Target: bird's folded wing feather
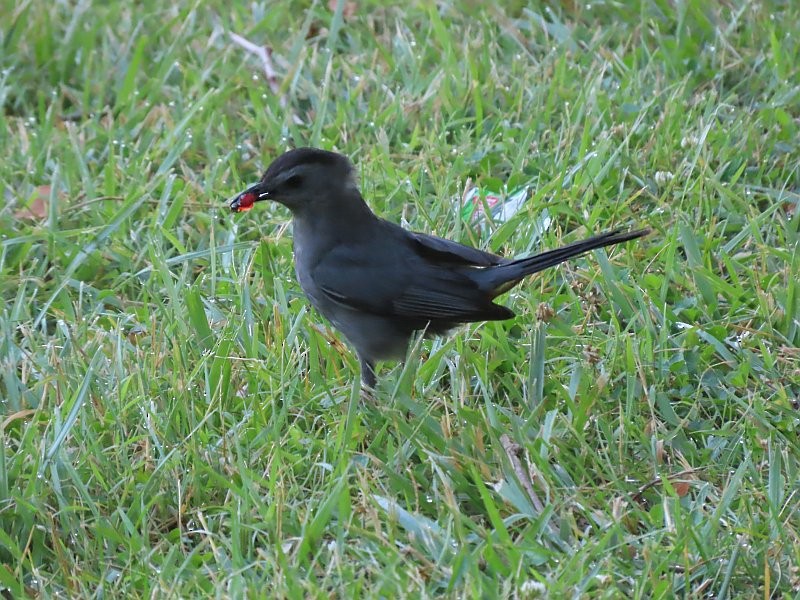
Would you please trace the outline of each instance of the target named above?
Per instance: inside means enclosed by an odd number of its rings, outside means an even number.
[[[360,255],[357,261],[344,252],[332,251],[313,270],[314,283],[322,293],[335,303],[359,311],[382,316],[432,321],[465,322],[470,321],[504,319],[514,315],[509,309],[494,304],[467,276],[452,269],[423,261],[412,264],[394,263],[390,260]]]
[[[415,246],[413,249],[421,256],[431,261],[442,264],[482,267],[498,265],[505,261],[502,257],[449,240],[417,232],[409,232]]]

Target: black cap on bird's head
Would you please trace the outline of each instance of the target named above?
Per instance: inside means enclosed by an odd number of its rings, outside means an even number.
[[[330,197],[330,193],[338,188],[356,190],[353,165],[346,156],[334,152],[313,148],[298,148],[284,153],[272,162],[258,183],[250,187],[233,199],[230,204],[231,211],[240,212],[250,210],[256,202],[263,200],[272,200],[285,205],[294,212],[301,211],[316,199]]]

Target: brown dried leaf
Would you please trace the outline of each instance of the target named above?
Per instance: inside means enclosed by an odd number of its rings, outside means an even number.
[[[672,485],[678,497],[682,497],[686,496],[688,492],[691,484],[687,481],[675,481]]]
[[[342,14],[344,19],[348,19],[353,17],[355,15],[357,7],[357,3],[354,1],[347,1],[344,5]],[[329,9],[334,12],[336,11],[338,0],[329,0],[328,5]]]
[[[47,217],[49,210],[49,201],[51,190],[50,185],[43,185],[36,188],[35,196],[30,205],[19,209],[15,213],[15,217],[19,219],[42,219]]]
[[[656,441],[656,462],[660,465],[664,463],[665,457],[664,440],[660,439]]]

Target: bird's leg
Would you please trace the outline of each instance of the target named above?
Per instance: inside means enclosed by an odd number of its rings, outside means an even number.
[[[362,386],[363,387],[374,389],[376,384],[376,377],[374,369],[374,363],[368,360],[363,357],[359,356],[361,370]]]
[[[373,403],[375,400],[374,393],[376,382],[376,376],[374,370],[374,363],[360,356],[359,357],[361,368],[361,374],[362,384],[360,393],[362,401],[369,403]]]

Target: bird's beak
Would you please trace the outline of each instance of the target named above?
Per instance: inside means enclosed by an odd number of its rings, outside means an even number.
[[[234,212],[244,212],[250,210],[253,206],[255,202],[268,199],[270,195],[268,190],[266,190],[262,182],[259,182],[238,195],[230,202],[230,209]]]

